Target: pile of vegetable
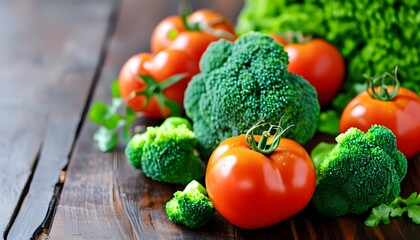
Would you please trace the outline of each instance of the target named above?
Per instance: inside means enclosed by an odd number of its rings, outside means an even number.
[[[183,190],[176,191],[164,206],[169,220],[191,228],[201,228],[211,220],[216,212],[235,226],[245,229],[256,229],[272,226],[297,214],[311,204],[322,214],[332,217],[372,212],[364,225],[374,226],[405,213],[416,223],[420,225],[420,195],[414,193],[405,199],[400,196],[401,184],[407,173],[408,160],[420,151],[420,96],[408,89],[420,74],[411,66],[420,60],[412,55],[402,57],[382,41],[390,38],[390,34],[401,31],[400,23],[393,20],[396,14],[405,24],[414,23],[419,19],[407,20],[408,16],[415,17],[408,6],[419,9],[415,2],[392,3],[399,9],[385,11],[386,19],[373,21],[377,10],[389,7],[389,1],[380,5],[361,2],[287,1],[248,0],[239,18],[238,28],[242,35],[237,38],[233,27],[224,16],[206,9],[165,18],[156,27],[151,37],[151,51],[136,54],[127,60],[112,87],[113,102],[110,106],[100,102],[93,104],[88,118],[102,126],[93,136],[101,151],[111,151],[117,146],[119,131],[127,142],[124,149],[128,163],[154,181],[185,186]],[[309,155],[304,146],[319,130],[330,128],[336,137],[336,143],[319,143]],[[137,116],[163,120],[161,125],[147,127],[144,131],[131,134],[132,126]],[[368,87],[353,91],[362,73],[377,74],[368,83]],[[330,106],[335,101],[345,105],[343,115],[328,111],[320,114],[321,109]],[[388,29],[387,20],[392,24],[392,32],[380,32],[371,40],[372,32],[367,26]],[[342,85],[355,98],[348,104],[339,95]],[[403,79],[401,87],[396,68],[393,75],[384,72],[396,64],[405,70],[400,72]],[[399,38],[393,38],[392,45],[406,43],[406,32]],[[402,53],[411,51],[415,47],[410,43],[401,47]],[[295,30],[316,36],[311,38],[296,32],[278,33],[285,30]],[[324,125],[328,118],[338,119],[335,125]],[[365,8],[365,15],[350,10]],[[356,32],[353,28],[362,32],[360,36],[352,36]],[[349,25],[340,27],[345,18]],[[412,41],[419,41],[417,34]],[[344,82],[346,72],[349,81]]]
[[[356,83],[363,83],[365,73],[369,76],[378,76],[398,65],[400,69],[400,77],[402,85],[420,94],[420,40],[420,35],[416,32],[420,23],[420,1],[414,1],[339,1],[323,0],[317,1],[305,0],[297,1],[275,0],[246,0],[237,22],[237,30],[240,35],[250,31],[257,31],[269,33],[285,33],[289,31],[297,31],[325,39],[337,47],[346,59],[347,67],[347,80],[343,91],[353,96],[357,89]],[[341,98],[335,103],[343,108],[347,102]]]

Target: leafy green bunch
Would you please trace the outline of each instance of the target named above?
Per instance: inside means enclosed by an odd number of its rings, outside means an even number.
[[[252,31],[258,31],[266,33],[296,31],[323,38],[334,44],[341,51],[347,62],[347,79],[342,93],[334,103],[339,108],[343,108],[350,98],[360,89],[357,84],[364,83],[364,74],[371,76],[377,76],[398,65],[400,70],[399,74],[402,86],[410,89],[420,94],[420,35],[417,30],[420,25],[420,1],[412,0],[380,0],[376,1],[362,0],[355,1],[351,0],[336,1],[328,0],[245,0],[245,5],[237,20],[237,30],[240,35]]]

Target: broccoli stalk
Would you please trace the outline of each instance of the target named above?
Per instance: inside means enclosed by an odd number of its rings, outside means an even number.
[[[400,184],[407,172],[407,161],[403,154],[396,147],[396,137],[388,128],[378,125],[374,125],[365,133],[356,128],[351,128],[344,133],[336,137],[337,144],[330,150],[330,146],[324,144],[319,147],[329,151],[324,157],[317,158],[314,153],[322,154],[322,152],[316,148],[312,151],[312,156],[317,175],[317,185],[313,198],[313,202],[318,211],[329,216],[340,216],[351,213],[356,214],[364,213],[372,207],[383,203],[387,204],[393,201],[400,193]]]
[[[170,117],[165,120],[160,127],[148,127],[144,133],[134,135],[128,143],[125,149],[125,154],[129,163],[134,167],[141,170],[148,177],[156,181],[177,184],[186,184],[195,179],[198,180],[204,176],[205,170],[204,165],[195,148],[198,142],[194,133],[191,129],[191,125],[186,119],[178,117]]]
[[[215,212],[214,206],[208,197],[206,189],[197,181],[193,180],[187,185],[183,191],[178,191],[174,193],[174,197],[166,204],[166,211],[168,215],[169,219],[175,223],[181,223],[190,228],[197,228],[202,226],[206,224],[213,216]]]

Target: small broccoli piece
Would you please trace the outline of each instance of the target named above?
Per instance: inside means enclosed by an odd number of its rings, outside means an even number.
[[[193,180],[186,187],[183,191],[178,191],[174,193],[174,197],[166,204],[166,211],[168,215],[169,219],[175,223],[181,223],[190,228],[197,228],[202,226],[206,224],[213,216],[215,212],[214,206],[208,197],[206,189],[197,181]]]
[[[295,125],[286,132],[284,137],[290,138],[302,144],[312,138],[315,133],[320,109],[315,88],[306,80],[287,71],[288,55],[281,46],[266,34],[256,33],[250,33],[243,36],[234,42],[229,42],[223,39],[211,44],[200,59],[201,73],[194,76],[190,82],[185,92],[184,105],[187,116],[193,121],[193,128],[199,141],[199,148],[203,157],[208,157],[221,141],[226,138],[243,134],[263,115],[268,122],[279,122],[281,116],[283,125]]]
[[[163,122],[161,126],[157,127],[148,127],[144,133],[134,135],[128,143],[125,149],[125,154],[129,163],[134,167],[142,170],[145,175],[156,181],[178,184],[186,184],[195,179],[199,180],[204,176],[205,170],[204,165],[195,147],[199,144],[189,122],[185,119],[177,117],[170,117]]]
[[[372,207],[383,203],[387,204],[393,201],[400,193],[400,184],[407,172],[407,161],[403,154],[396,149],[396,137],[388,128],[378,125],[374,125],[365,133],[356,128],[351,128],[344,133],[336,137],[337,144],[327,155],[327,156],[316,165],[317,177],[317,186],[313,198],[313,202],[317,209],[322,213],[329,216],[340,216],[351,213],[356,214],[360,214],[365,212]]]

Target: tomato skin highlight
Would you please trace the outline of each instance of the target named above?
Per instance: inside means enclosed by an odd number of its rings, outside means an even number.
[[[146,104],[146,97],[142,95],[137,95],[133,98],[129,98],[133,91],[143,91],[148,87],[143,79],[138,74],[149,76],[158,82],[161,82],[176,74],[187,74],[184,78],[178,82],[167,88],[162,91],[166,97],[176,102],[183,107],[184,92],[192,76],[198,73],[199,69],[197,61],[187,53],[177,50],[166,49],[154,55],[150,53],[140,53],[135,55],[128,59],[121,69],[118,80],[121,97],[125,100],[126,104],[136,112],[140,112],[151,118],[162,119],[170,116],[171,112],[169,108],[165,107],[162,113],[158,102],[155,97],[151,97],[149,102]]]
[[[385,101],[372,98],[366,91],[359,94],[346,106],[341,116],[339,130],[341,133],[346,131],[349,127],[355,127],[365,132],[374,124],[382,125],[388,128],[396,135],[397,141],[397,149],[401,151],[408,159],[420,152],[420,97],[413,92],[405,88],[400,87],[398,95],[393,100]]]
[[[215,150],[209,160],[206,172],[206,186],[209,196],[218,212],[232,224],[244,229],[254,229],[268,227],[280,222],[296,214],[306,207],[310,201],[315,190],[316,178],[313,164],[311,159],[303,147],[293,140],[282,138],[279,146],[276,150],[267,156],[252,150],[247,145],[244,134],[224,140]],[[258,141],[259,136],[255,136]]]

